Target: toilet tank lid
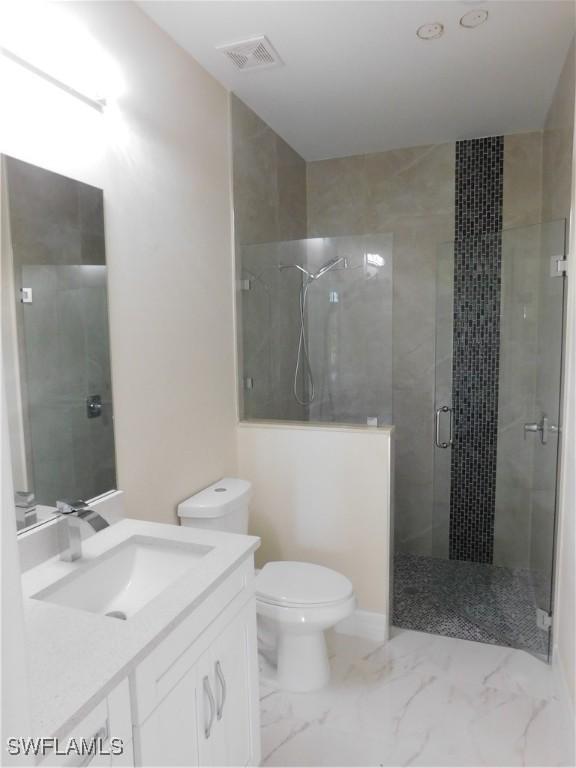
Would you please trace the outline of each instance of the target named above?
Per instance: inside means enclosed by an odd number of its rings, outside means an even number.
[[[250,497],[251,483],[242,479],[225,477],[178,504],[177,513],[180,518],[215,518],[224,516],[236,511],[247,505]]]

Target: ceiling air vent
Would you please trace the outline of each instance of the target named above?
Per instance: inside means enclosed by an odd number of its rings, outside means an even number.
[[[265,36],[260,36],[228,44],[217,46],[217,50],[221,51],[233,64],[235,68],[242,71],[247,70],[268,68],[281,65],[282,61],[273,46]]]

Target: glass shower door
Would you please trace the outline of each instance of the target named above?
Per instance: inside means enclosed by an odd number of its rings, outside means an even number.
[[[502,231],[501,236],[500,314],[496,319],[498,352],[493,377],[497,401],[496,453],[491,465],[483,460],[491,447],[474,444],[466,455],[467,482],[475,484],[477,497],[490,492],[485,471],[495,473],[495,490],[486,521],[486,504],[478,518],[491,537],[489,558],[466,557],[454,551],[455,529],[459,538],[478,535],[470,521],[475,519],[476,509],[465,510],[467,526],[462,526],[458,516],[462,514],[462,477],[457,475],[463,464],[454,461],[454,455],[471,436],[462,409],[467,400],[461,393],[458,416],[453,416],[453,376],[457,374],[460,387],[474,388],[482,370],[454,371],[453,351],[454,329],[454,243],[446,243],[439,250],[437,268],[436,363],[436,409],[433,544],[435,558],[444,558],[445,580],[452,582],[446,596],[456,635],[525,649],[543,658],[549,657],[558,459],[563,329],[564,276],[557,266],[565,251],[565,221]],[[478,350],[478,366],[491,357]],[[491,405],[486,403],[487,420]]]

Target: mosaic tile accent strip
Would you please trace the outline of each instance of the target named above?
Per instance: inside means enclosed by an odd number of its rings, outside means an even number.
[[[491,565],[396,553],[394,561],[394,592],[392,621],[395,626],[469,640],[523,649],[546,656],[548,652],[549,634],[536,626],[536,598],[533,585],[534,575],[526,569],[515,569]]]
[[[456,142],[456,204],[454,274],[453,392],[454,442],[451,453],[451,482],[449,552],[450,559],[492,563],[495,507],[500,327],[501,241],[503,194],[503,136]]]

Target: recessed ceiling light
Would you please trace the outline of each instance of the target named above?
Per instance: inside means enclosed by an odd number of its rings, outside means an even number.
[[[419,27],[416,33],[419,38],[426,40],[436,39],[442,36],[444,31],[444,27],[442,23],[436,22],[425,24]]]
[[[479,26],[485,22],[488,18],[488,12],[482,9],[479,9],[470,11],[460,18],[460,25],[466,28],[474,28]]]

